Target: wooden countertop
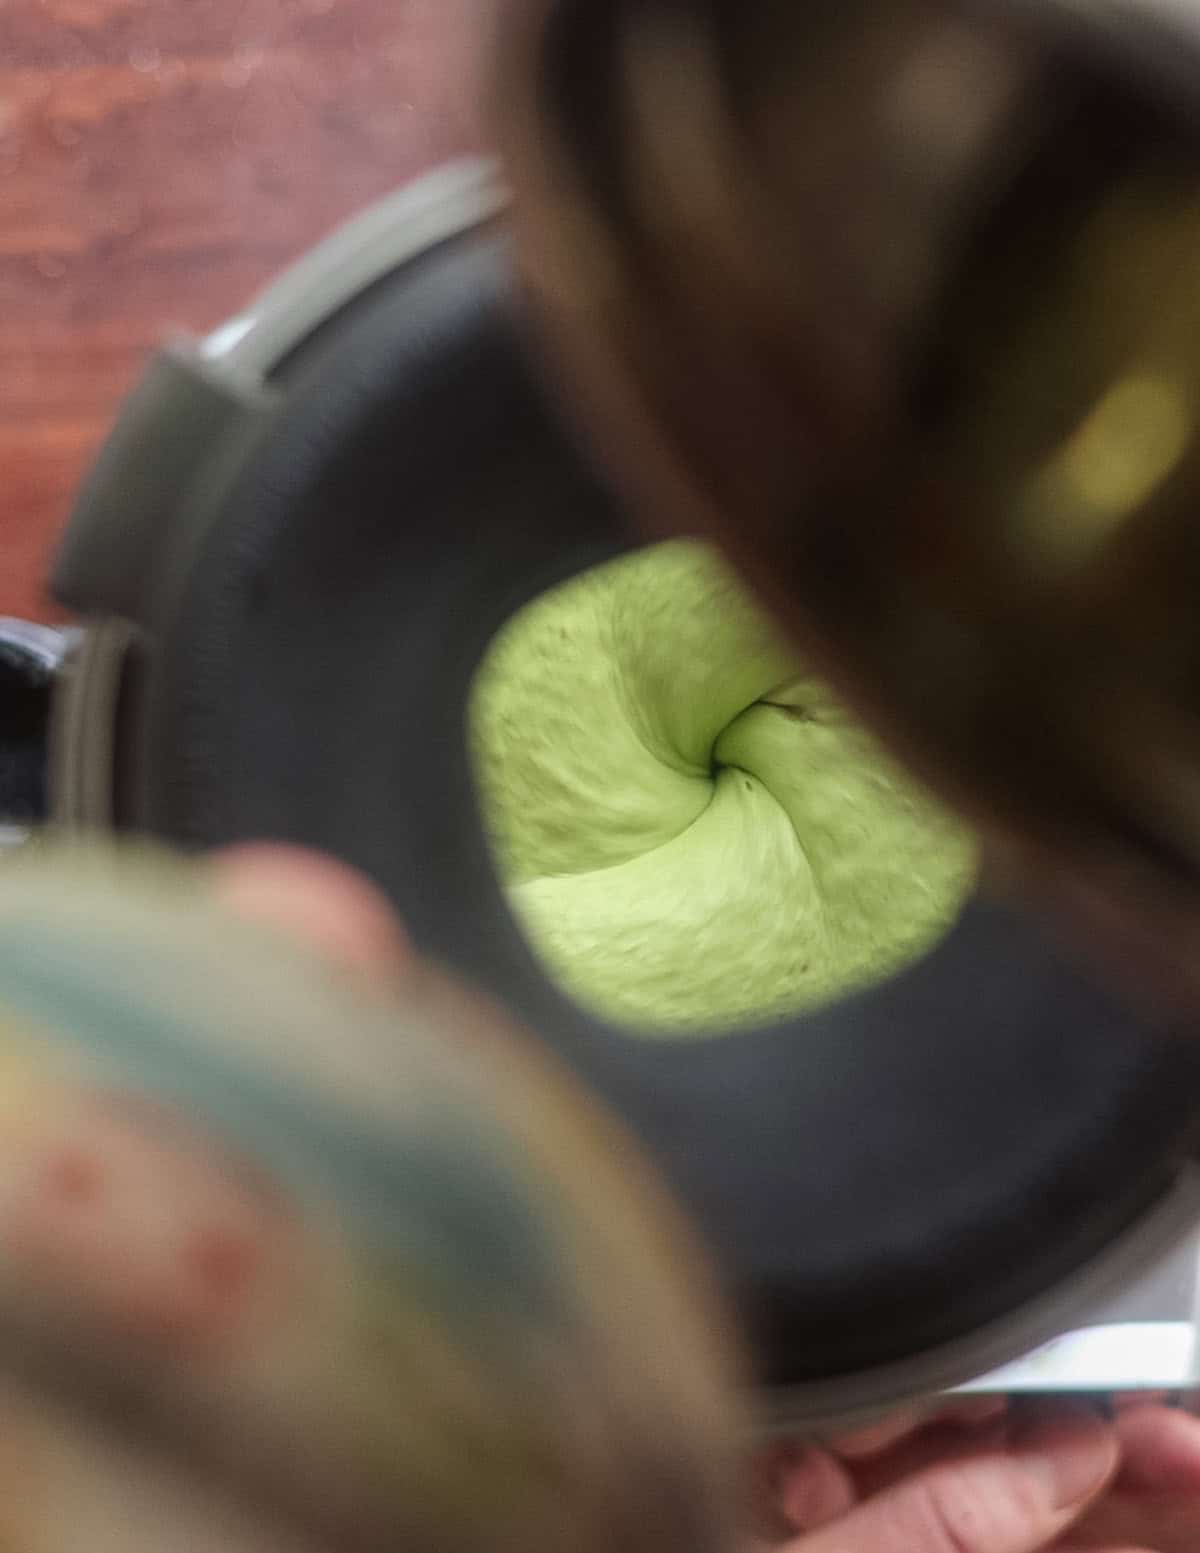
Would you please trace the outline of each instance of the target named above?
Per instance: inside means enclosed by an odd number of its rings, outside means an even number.
[[[207,329],[238,307],[271,275],[354,210],[443,158],[478,146],[481,60],[490,20],[490,0],[7,0],[0,8],[0,612],[53,616],[40,591],[45,562],[80,477],[147,353],[172,329]]]

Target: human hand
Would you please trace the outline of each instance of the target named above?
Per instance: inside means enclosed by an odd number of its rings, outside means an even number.
[[[768,1501],[775,1513],[775,1539],[790,1553],[1028,1553],[1051,1548],[1067,1553],[1193,1553],[1200,1544],[1200,1422],[1163,1406],[1141,1402],[1121,1410],[1111,1425],[1075,1410],[1008,1410],[1001,1399],[978,1399],[927,1423],[914,1414],[900,1415],[824,1449],[781,1445],[761,1465]]]
[[[1122,1451],[1121,1467],[1113,1484],[1071,1531],[1070,1547],[1080,1550],[1137,1548],[1159,1553],[1194,1553],[1200,1546],[1200,1419],[1157,1405],[1137,1405],[1120,1412],[1114,1425]]]

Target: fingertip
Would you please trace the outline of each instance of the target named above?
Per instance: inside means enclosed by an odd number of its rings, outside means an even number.
[[[842,1517],[854,1506],[857,1497],[852,1479],[846,1469],[831,1452],[817,1447],[800,1447],[776,1471],[776,1502],[789,1528],[796,1533],[814,1531]]]
[[[272,926],[311,946],[336,963],[374,975],[392,975],[412,962],[413,953],[405,931],[383,892],[356,869],[320,853],[287,844],[262,842],[239,845],[214,854],[208,862],[211,889],[225,907],[239,916]]]
[[[1114,1427],[1123,1451],[1121,1478],[1123,1486],[1134,1489],[1167,1493],[1200,1492],[1200,1419],[1164,1406],[1148,1404],[1124,1409],[1116,1417]]]
[[[1050,1507],[1055,1510],[1067,1511],[1085,1505],[1097,1496],[1115,1475],[1120,1458],[1120,1447],[1114,1427],[1088,1411],[1036,1419],[1016,1434],[1012,1440],[1013,1458],[1026,1475],[1039,1481]]]

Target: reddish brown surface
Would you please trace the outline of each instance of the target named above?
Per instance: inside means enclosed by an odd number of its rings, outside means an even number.
[[[48,613],[39,580],[76,483],[146,353],[172,328],[206,329],[234,309],[283,264],[355,209],[434,162],[478,143],[480,46],[486,39],[491,0],[4,0],[0,5],[0,613]]]

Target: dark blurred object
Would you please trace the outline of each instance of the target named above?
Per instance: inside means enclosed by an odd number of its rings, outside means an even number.
[[[0,613],[45,614],[41,575],[76,485],[146,355],[175,328],[210,328],[275,272],[358,207],[477,140],[479,49],[491,0],[10,0],[0,10],[0,456],[5,476],[0,525]]]
[[[1193,912],[1200,883],[1200,522],[1197,518],[1200,357],[1200,19],[1164,5],[962,6],[925,0],[795,6],[784,1],[564,0],[527,9],[508,58],[506,116],[526,274],[585,423],[641,508],[663,527],[713,534],[903,752],[1008,847],[1023,879],[1068,894],[1155,985],[1196,993]]]

